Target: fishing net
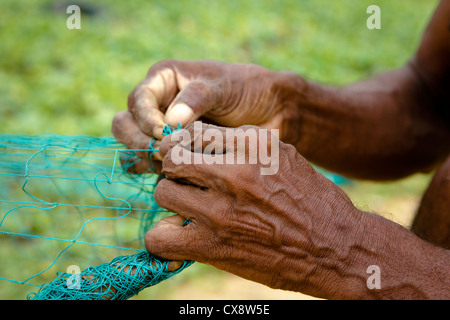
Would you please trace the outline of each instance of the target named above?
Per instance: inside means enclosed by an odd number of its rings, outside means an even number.
[[[25,294],[24,299],[87,299],[91,300],[110,299],[128,299],[146,288],[169,278],[187,268],[192,262],[187,260],[177,270],[170,270],[168,262],[150,255],[145,249],[144,236],[157,220],[171,214],[158,206],[153,197],[153,192],[160,176],[152,171],[142,174],[129,173],[129,168],[142,159],[136,156],[137,151],[145,152],[150,160],[154,150],[152,142],[146,150],[130,150],[110,137],[68,136],[46,134],[33,136],[0,134],[0,281],[0,298],[7,299]],[[175,128],[166,128],[165,134],[169,133]]]

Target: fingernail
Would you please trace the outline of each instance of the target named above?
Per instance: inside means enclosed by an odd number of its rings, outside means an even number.
[[[162,140],[164,136],[163,135],[163,127],[154,127],[152,132],[153,136],[154,137],[160,140]]]
[[[165,122],[169,124],[170,126],[175,127],[180,123],[184,126],[194,120],[194,113],[192,109],[187,105],[184,103],[177,103],[173,108],[169,109],[165,116]]]
[[[174,271],[178,269],[183,265],[183,261],[179,261],[175,260],[174,261],[170,261],[167,268],[167,271]]]
[[[154,152],[152,155],[152,157],[154,160],[161,161],[163,160],[159,152]]]

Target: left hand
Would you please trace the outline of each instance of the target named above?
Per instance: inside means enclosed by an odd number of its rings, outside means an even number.
[[[179,162],[180,148],[175,148],[178,142],[173,139],[174,134],[165,137],[161,142],[160,151],[163,161],[162,173],[167,177],[160,181],[155,190],[155,199],[159,205],[178,214],[161,220],[146,235],[146,247],[153,254],[169,260],[192,260],[209,264],[242,277],[276,288],[298,291],[323,297],[331,297],[336,290],[332,275],[346,262],[341,260],[349,250],[349,246],[363,242],[359,227],[365,215],[355,208],[347,196],[335,185],[315,170],[293,147],[280,141],[262,129],[251,126],[244,126],[238,136],[249,134],[251,129],[258,134],[255,142],[258,148],[279,149],[279,171],[272,175],[262,175],[260,169],[265,166],[259,161],[251,165],[247,156],[245,164],[227,164],[226,155],[231,151],[240,151],[236,143],[222,147],[214,140],[216,161],[220,158],[224,164],[212,163],[188,164]],[[192,159],[212,146],[210,142],[203,139],[200,149],[193,151],[190,146],[195,144],[194,138],[184,143],[188,158]],[[208,129],[214,129],[226,136],[224,128],[203,124],[202,134]],[[190,125],[183,129],[193,137],[194,126]],[[186,219],[192,222],[183,227]],[[248,144],[245,151],[249,151]]]

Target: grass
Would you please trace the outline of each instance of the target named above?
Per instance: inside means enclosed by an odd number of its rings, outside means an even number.
[[[99,11],[95,16],[82,15],[81,30],[67,30],[65,7],[58,11],[53,9],[55,1],[24,1],[4,0],[0,5],[2,16],[0,27],[2,42],[0,49],[0,132],[35,133],[45,131],[63,134],[79,134],[110,135],[110,126],[113,115],[126,107],[126,97],[136,84],[143,79],[148,68],[157,61],[168,58],[191,59],[213,59],[236,63],[256,63],[275,70],[292,70],[314,80],[332,84],[345,84],[403,64],[415,49],[436,2],[424,0],[414,1],[414,5],[407,1],[375,1],[382,9],[382,30],[370,30],[366,29],[366,7],[374,1],[288,0],[279,1],[253,0],[208,1],[204,0],[111,2],[103,0],[89,3]]]
[[[65,6],[56,9],[58,1],[4,0],[0,2],[0,39],[0,132],[32,134],[46,132],[58,134],[79,134],[110,136],[111,121],[114,114],[126,108],[127,94],[143,79],[150,65],[167,58],[188,59],[212,59],[235,63],[255,63],[274,70],[291,70],[313,80],[334,85],[341,85],[366,78],[376,73],[401,66],[409,59],[418,45],[424,29],[438,1],[340,0],[254,0],[114,1],[98,0],[85,3],[97,11],[94,15],[82,14],[81,30],[67,30]],[[356,204],[378,213],[390,215],[395,211],[412,212],[429,180],[429,175],[417,175],[403,181],[387,184],[360,182],[342,186]],[[207,266],[195,265],[186,271],[186,277],[177,277],[148,291],[141,298],[174,297],[181,285],[207,291],[199,285],[205,269],[214,274],[211,283],[228,276]],[[368,30],[366,26],[366,8],[372,4],[380,5],[382,16],[382,30]],[[406,225],[411,221],[409,217],[399,219]]]

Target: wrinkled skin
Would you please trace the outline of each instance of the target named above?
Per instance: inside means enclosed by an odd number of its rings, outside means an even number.
[[[160,152],[153,155],[158,171],[166,174],[155,190],[155,201],[177,215],[161,220],[146,236],[147,249],[154,254],[173,261],[187,259],[202,262],[272,287],[302,292],[319,297],[334,299],[383,298],[400,299],[423,298],[450,298],[450,251],[450,199],[449,195],[450,164],[450,0],[442,0],[433,16],[416,53],[405,66],[341,88],[314,83],[290,72],[276,72],[254,65],[234,65],[213,61],[188,61],[166,60],[151,67],[146,79],[129,95],[128,110],[118,114],[113,120],[113,133],[117,139],[134,149],[147,148],[150,140],[155,136]],[[245,125],[279,129],[279,140],[258,141],[257,145],[279,143],[279,170],[275,175],[260,175],[261,164],[174,164],[173,153],[176,144],[170,135],[163,139],[162,128],[167,123],[175,126],[179,123],[192,132],[192,123],[197,119],[218,125],[217,130]],[[341,190],[313,169],[308,162],[312,162],[351,178],[385,181],[403,178],[417,172],[437,171],[426,193],[411,231],[379,216],[358,210]],[[381,267],[381,289],[369,289],[366,284],[370,264]],[[149,168],[148,161],[141,161],[132,170],[145,173]],[[204,143],[201,149],[189,149],[191,156],[204,150],[208,144]],[[188,226],[182,226],[185,219],[192,221]],[[231,152],[231,146],[221,152]]]
[[[276,78],[280,78],[279,74],[256,65],[232,65],[216,61],[187,61],[167,60],[159,63],[150,68],[147,78],[130,93],[128,100],[128,110],[117,114],[113,121],[113,133],[116,138],[134,149],[147,149],[151,138],[163,139],[163,127],[168,124],[175,128],[179,123],[185,125],[198,119],[226,126],[237,126],[249,124],[257,125],[264,128],[276,128],[281,129],[281,119],[288,109],[283,106],[292,103],[277,83]],[[148,171],[148,163],[142,162],[135,169],[138,173]],[[162,160],[157,152],[154,159]],[[145,153],[137,154],[145,160]],[[159,140],[154,147],[159,148]]]
[[[146,241],[148,250],[157,255],[164,256],[170,251],[170,259],[193,259],[268,285],[272,287],[305,291],[313,289],[308,283],[308,279],[317,277],[316,268],[327,243],[343,244],[348,242],[341,232],[347,229],[347,222],[351,224],[364,218],[354,207],[346,195],[325,177],[315,171],[293,146],[280,142],[280,170],[276,175],[260,175],[260,165],[244,165],[222,164],[200,165],[177,165],[172,162],[172,153],[174,144],[169,136],[162,140],[160,152],[164,158],[162,171],[166,177],[158,185],[155,192],[155,200],[168,209],[179,214],[161,221],[147,234]],[[190,224],[183,228],[184,219],[191,220]],[[226,157],[228,151],[215,157]],[[189,125],[186,129],[192,132],[193,125]],[[203,149],[209,144],[203,142]],[[332,250],[338,251],[338,246]]]

